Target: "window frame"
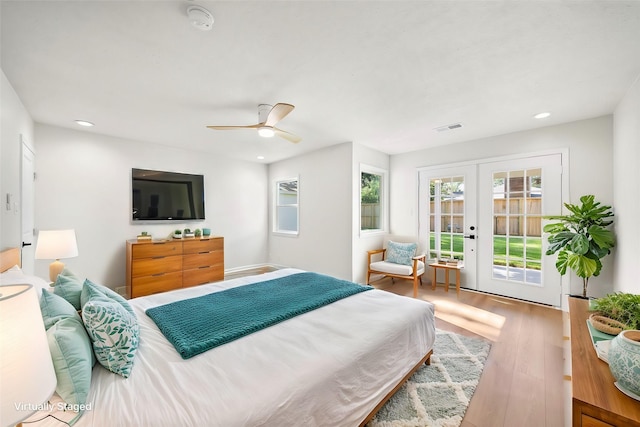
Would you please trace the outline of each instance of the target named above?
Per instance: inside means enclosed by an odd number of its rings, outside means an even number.
[[[298,236],[300,231],[300,183],[299,176],[294,176],[296,177],[281,178],[274,180],[273,209],[273,216],[272,233],[274,234],[286,236]],[[285,230],[279,229],[279,212],[281,207],[295,207],[296,211],[295,218],[296,216],[296,230]],[[296,202],[298,203],[292,204],[280,205],[279,190],[281,184],[284,183],[294,182],[295,180],[297,187],[297,191]]]
[[[360,164],[358,179],[358,216],[359,232],[361,236],[369,236],[387,233],[388,227],[389,199],[388,195],[389,191],[388,174],[388,170],[365,164]],[[364,173],[371,174],[380,176],[380,227],[375,229],[362,229],[362,174]]]

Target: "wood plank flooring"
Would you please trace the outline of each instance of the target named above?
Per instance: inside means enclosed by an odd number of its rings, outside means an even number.
[[[447,292],[440,286],[434,292],[426,279],[419,290],[418,298],[434,303],[436,308],[436,327],[468,336],[484,337],[493,344],[478,386],[460,427],[563,427],[565,423],[563,372],[563,339],[562,312],[553,308],[471,291],[461,290],[460,297],[456,297],[455,289]],[[410,297],[412,293],[412,285],[410,281],[385,278],[372,283],[374,287]]]
[[[418,298],[434,303],[436,308],[436,327],[468,336],[480,337],[491,341],[492,347],[478,386],[460,427],[565,427],[565,421],[563,372],[564,368],[562,311],[548,307],[471,291],[462,290],[458,299],[454,288],[447,293],[440,285],[434,292],[432,288],[427,278],[419,289]],[[409,297],[413,296],[412,281],[384,278],[372,283],[374,287]],[[274,269],[266,267],[227,275],[226,279],[245,275],[263,273]]]

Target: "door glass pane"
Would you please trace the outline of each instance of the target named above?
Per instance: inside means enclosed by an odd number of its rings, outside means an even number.
[[[493,278],[537,285],[541,284],[541,266],[542,230],[541,221],[542,185],[541,169],[505,171],[494,173],[493,180]]]
[[[430,238],[429,247],[429,257],[434,259],[454,258],[464,260],[464,240],[463,236],[464,226],[464,177],[457,177],[449,177],[431,178],[430,183],[430,203],[429,234]]]

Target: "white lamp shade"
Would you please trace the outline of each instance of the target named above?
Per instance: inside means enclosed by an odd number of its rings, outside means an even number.
[[[43,230],[39,231],[35,254],[36,259],[56,259],[70,258],[78,256],[78,251],[75,231],[71,229],[72,230]]]
[[[44,403],[50,398],[55,390],[57,381],[49,349],[45,330],[35,289],[32,285],[0,285],[0,380],[2,392],[0,402],[0,426],[14,425],[42,408]]]

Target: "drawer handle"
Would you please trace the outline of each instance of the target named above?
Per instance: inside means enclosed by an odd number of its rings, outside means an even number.
[[[211,252],[209,251],[203,251],[201,252],[197,253],[199,254],[208,254]]]
[[[201,266],[197,268],[201,269],[206,269],[211,267],[209,266]]]
[[[165,273],[155,273],[157,274],[152,274],[153,277],[157,277],[165,275]]]
[[[152,259],[162,259],[166,257],[163,256],[155,256],[157,257],[152,257]]]

